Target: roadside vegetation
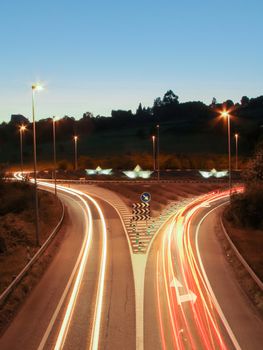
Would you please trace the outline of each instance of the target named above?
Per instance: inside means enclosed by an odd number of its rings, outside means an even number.
[[[78,154],[80,167],[90,167],[93,160],[109,161],[109,167],[120,168],[135,165],[140,162],[130,164],[130,160],[135,156],[146,154],[150,160],[152,153],[152,135],[157,136],[156,125],[159,125],[160,143],[160,153],[164,157],[161,163],[161,168],[201,168],[224,167],[220,162],[221,156],[227,154],[226,124],[219,117],[219,111],[225,108],[231,112],[233,132],[240,132],[239,156],[248,157],[258,140],[263,137],[260,126],[263,122],[262,116],[263,106],[263,95],[255,98],[242,97],[240,103],[229,100],[219,104],[215,99],[208,105],[198,101],[181,102],[178,96],[170,90],[161,97],[157,97],[153,102],[152,106],[145,107],[140,104],[135,112],[120,110],[112,110],[111,116],[94,115],[90,112],[83,113],[83,117],[78,120],[70,116],[65,116],[57,121],[56,135],[57,153],[57,159],[68,162],[60,165],[64,167],[71,167],[74,162],[74,149],[73,136],[78,134]],[[23,124],[26,128],[23,139],[24,163],[29,165],[32,160],[32,123],[25,117],[21,115],[12,115],[10,122],[0,124],[0,145],[7,151],[0,153],[0,161],[8,165],[19,164],[20,159],[19,148],[19,126]],[[36,124],[38,159],[39,163],[51,161],[53,152],[52,125],[53,118],[40,119]],[[87,162],[82,156],[90,158]]]
[[[226,213],[226,217],[234,226],[239,227],[262,230],[262,235],[263,233],[263,162],[263,143],[261,143],[257,146],[254,157],[249,162],[247,167],[243,173],[244,180],[245,184],[245,188],[244,193],[232,196],[230,205]]]
[[[34,192],[33,188],[30,184],[17,182],[9,183],[0,181],[0,246],[0,293],[5,288],[27,263],[28,259],[30,259],[38,248],[36,247],[35,230]],[[41,242],[44,242],[51,232],[51,228],[56,225],[61,215],[61,206],[58,200],[51,194],[43,191],[39,191],[40,236]]]
[[[38,248],[36,245],[35,231],[34,191],[32,185],[25,183],[0,181],[0,284],[0,295],[5,289],[20,272],[34,255]],[[18,287],[7,300],[4,305],[0,305],[0,332],[6,325],[13,315],[19,305],[36,282],[43,271],[47,263],[47,257],[32,268],[30,275],[26,276]],[[62,213],[62,208],[60,202],[53,194],[43,191],[39,191],[40,236],[41,244],[45,241],[59,221]]]
[[[230,206],[225,211],[223,217],[224,224],[230,237],[241,254],[259,278],[263,281],[263,145],[261,142],[257,148],[254,156],[249,163],[247,168],[243,173],[245,184],[245,189],[243,194],[234,195],[231,199]],[[237,261],[235,269],[239,277],[240,282],[251,299],[263,316],[263,294],[247,274],[243,271],[243,267]],[[231,261],[236,261],[233,257]]]

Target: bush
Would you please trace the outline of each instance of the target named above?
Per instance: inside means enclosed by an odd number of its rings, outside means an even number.
[[[30,184],[22,183],[4,183],[0,188],[0,199],[1,197],[0,206],[0,215],[4,215],[10,213],[18,213],[33,207],[34,193],[33,188]]]
[[[226,214],[227,219],[231,221],[238,226],[242,226],[249,227],[256,229],[263,228],[263,184],[253,184],[246,188],[243,194],[234,195],[231,199],[231,203],[229,208]]]
[[[6,240],[2,237],[0,237],[0,254],[1,254],[5,253],[7,249],[5,241]]]

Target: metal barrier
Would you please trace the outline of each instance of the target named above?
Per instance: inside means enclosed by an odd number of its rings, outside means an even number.
[[[60,228],[64,219],[65,211],[64,203],[60,202],[62,206],[62,215],[59,222],[48,238],[45,242],[35,254],[32,258],[23,269],[16,277],[11,283],[2,293],[0,296],[0,305],[2,305],[7,297],[8,297],[13,290],[17,287],[20,282],[28,272],[30,269],[41,256],[47,248],[54,237]]]
[[[221,225],[223,229],[225,235],[231,247],[235,253],[240,262],[244,267],[250,275],[254,281],[263,292],[263,283],[253,270],[246,261],[240,253],[239,251],[232,240],[231,239],[227,232],[222,220],[222,216],[221,218]]]

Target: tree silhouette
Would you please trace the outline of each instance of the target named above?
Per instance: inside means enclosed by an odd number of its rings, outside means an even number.
[[[168,105],[175,104],[179,104],[179,97],[177,95],[176,96],[172,90],[168,90],[164,95],[162,102],[162,105]]]
[[[244,96],[242,97],[240,103],[241,101],[241,106],[244,107],[248,105],[250,101],[250,99],[246,96]]]

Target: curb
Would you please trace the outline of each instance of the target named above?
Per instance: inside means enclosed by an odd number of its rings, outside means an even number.
[[[60,201],[62,208],[62,214],[60,219],[58,223],[48,238],[23,269],[10,284],[2,293],[0,296],[0,305],[2,305],[6,299],[11,293],[19,284],[21,281],[29,271],[31,268],[42,255],[45,251],[49,245],[60,228],[64,219],[65,213],[65,209],[64,205],[61,200]]]
[[[263,292],[263,283],[253,270],[240,253],[239,251],[228,234],[226,229],[223,223],[222,216],[221,216],[220,220],[221,224],[224,234],[230,245],[237,257],[240,262],[244,267],[246,270],[250,275],[254,281]]]

